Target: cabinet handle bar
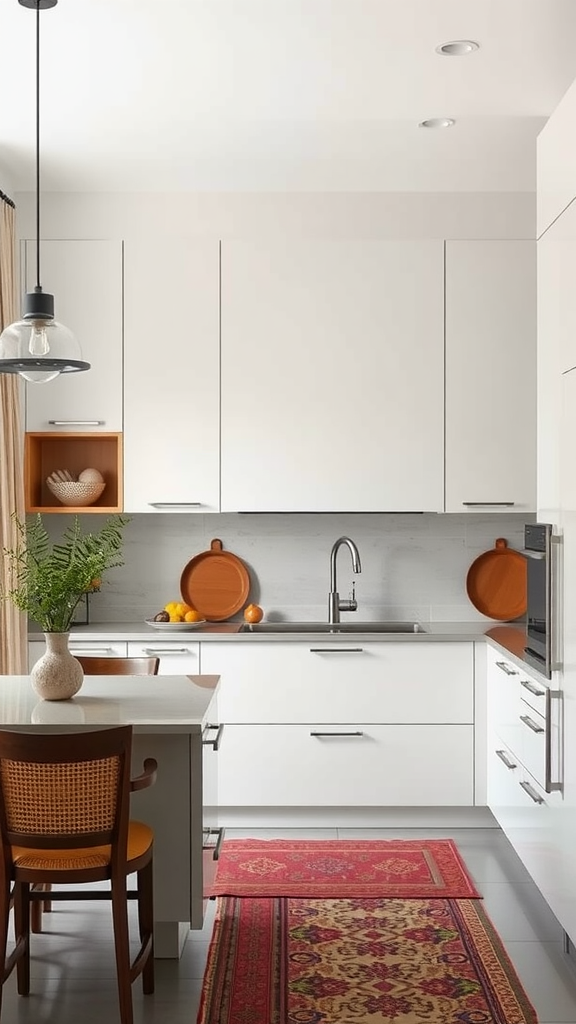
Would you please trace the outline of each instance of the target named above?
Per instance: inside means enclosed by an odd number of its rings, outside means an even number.
[[[196,654],[193,650],[185,647],[177,648],[168,647],[162,648],[153,648],[145,647],[143,650],[146,655],[154,656],[164,654]]]
[[[494,663],[503,671],[510,676],[518,674],[518,671],[509,667],[505,662],[498,661],[498,662]]]
[[[498,756],[508,769],[514,769],[518,766],[509,760],[504,750],[496,750],[495,752],[497,756]]]
[[[527,680],[521,680],[521,686],[525,687],[529,692],[536,696],[540,697],[545,695],[545,691],[539,689]]]
[[[531,798],[535,803],[540,804],[544,803],[543,799],[533,788],[528,782],[522,780],[519,784],[523,789]]]
[[[151,507],[158,508],[183,508],[202,507],[202,502],[150,502],[148,503]]]
[[[364,648],[358,647],[352,648],[340,647],[334,648],[310,648],[310,653],[330,654],[353,653],[362,653]]]
[[[214,751],[218,751],[224,725],[223,723],[218,724],[210,723],[206,725],[202,738],[202,745],[211,746]],[[212,739],[205,739],[204,737],[208,732],[216,729],[216,736]]]
[[[49,425],[60,426],[72,425],[81,426],[96,426],[105,425],[106,421],[100,420],[77,420],[73,419],[69,420],[54,420],[48,420]]]
[[[511,507],[515,505],[515,501],[463,501],[462,503],[464,506],[473,507],[477,506],[481,507],[485,506],[500,507]]]
[[[310,731],[310,737],[361,737],[365,734],[361,731]]]
[[[520,715],[520,720],[535,733],[544,733],[545,729],[528,716],[526,715]]]

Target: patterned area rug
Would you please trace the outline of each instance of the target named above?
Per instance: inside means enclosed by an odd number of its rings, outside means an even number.
[[[207,964],[197,1024],[418,1024],[536,1024],[538,1018],[524,993],[500,940],[478,900],[420,899],[364,899],[242,898],[220,898]]]
[[[205,895],[330,897],[422,897],[479,898],[453,840],[262,840],[224,840],[214,882]]]

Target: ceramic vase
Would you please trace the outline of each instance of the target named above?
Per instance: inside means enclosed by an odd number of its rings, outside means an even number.
[[[72,655],[68,647],[69,633],[45,633],[46,652],[35,664],[31,669],[30,676],[33,688],[43,700],[54,701],[69,699],[77,693],[81,687],[84,673],[79,661]]]

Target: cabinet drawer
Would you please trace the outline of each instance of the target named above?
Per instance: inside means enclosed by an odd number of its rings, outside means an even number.
[[[521,743],[518,753],[524,767],[544,789],[546,785],[547,733],[547,726],[546,719],[535,711],[523,701],[520,702]]]
[[[526,673],[520,672],[519,677],[520,696],[523,701],[542,716],[546,717],[547,709],[547,696],[548,686],[527,675]]]
[[[218,787],[220,806],[437,806],[473,804],[473,726],[383,726],[361,724],[328,728],[324,725],[257,726],[225,725],[220,746]]]
[[[129,657],[160,657],[160,662],[158,675],[167,675],[194,674],[199,673],[199,642],[168,642],[152,640],[144,644],[129,641],[128,648]]]
[[[284,723],[291,724],[315,722],[332,723],[366,722],[379,723],[460,724],[473,722],[473,645],[469,643],[360,643],[350,637],[343,641],[238,644],[202,643],[202,672],[220,674],[219,708],[221,721],[234,724]]]

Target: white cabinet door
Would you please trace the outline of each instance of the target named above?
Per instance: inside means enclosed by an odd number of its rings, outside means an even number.
[[[441,241],[284,240],[224,241],[222,245],[222,511],[442,511],[443,498],[443,247]]]
[[[506,511],[515,512],[536,509],[536,245],[530,241],[447,241],[446,246],[446,512]]]
[[[311,725],[261,726],[224,725],[219,753],[219,801],[221,808],[248,806],[343,806],[464,806],[473,804],[473,726],[396,726],[357,724],[353,728],[333,727],[329,731],[324,724]]]
[[[74,656],[79,655],[95,657],[125,657],[127,653],[127,643],[120,641],[93,641],[76,638],[72,635],[69,642],[69,650]],[[44,642],[32,641],[28,643],[28,670],[33,666],[46,651],[46,646]]]
[[[199,642],[159,642],[151,641],[147,643],[128,642],[128,657],[159,657],[160,661],[158,675],[198,674],[200,661],[199,654]]]
[[[124,508],[130,512],[210,512],[219,510],[219,242],[182,237],[165,242],[142,240],[125,243],[125,371],[124,428]]]
[[[240,644],[208,642],[202,644],[202,673],[220,675],[219,710],[221,721],[227,723],[390,723],[473,723],[473,644],[409,643],[357,643],[350,637],[351,642],[267,643]]]
[[[26,386],[26,431],[97,431],[116,432],[122,430],[123,347],[122,332],[122,242],[118,240],[49,240],[41,243],[42,285],[45,291],[55,294],[55,319],[71,329],[80,344],[83,358],[92,365],[89,371],[61,375],[46,386],[31,384]],[[27,241],[24,246],[26,289],[34,290],[36,242]]]

